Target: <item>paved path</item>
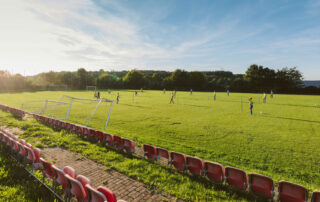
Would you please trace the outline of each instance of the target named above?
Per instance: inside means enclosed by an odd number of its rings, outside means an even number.
[[[126,202],[133,201],[145,201],[149,202],[154,201],[181,201],[165,193],[153,193],[145,187],[143,183],[134,180],[118,172],[111,169],[107,170],[105,166],[97,163],[77,153],[70,152],[70,151],[59,148],[46,148],[42,150],[42,155],[46,160],[54,162],[57,167],[61,167],[69,165],[75,169],[77,173],[85,176],[89,178],[92,182],[95,188],[102,185],[107,187],[114,191],[118,199],[122,199],[128,201]]]

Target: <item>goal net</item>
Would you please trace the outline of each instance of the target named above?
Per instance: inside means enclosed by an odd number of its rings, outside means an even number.
[[[106,129],[111,113],[113,102],[112,100],[104,99],[95,99],[81,98],[73,97],[65,95],[62,95],[59,100],[59,102],[64,103],[69,103],[69,107],[66,116],[66,120],[69,120],[71,122],[95,128],[102,128]],[[58,103],[50,110],[49,116],[52,116],[54,114],[60,113],[65,111],[64,106]]]
[[[86,90],[89,91],[96,91],[96,86],[86,86]]]
[[[42,115],[49,116],[49,113],[53,107],[58,106],[59,106],[60,110],[56,111],[50,115],[53,117],[59,119],[66,119],[67,111],[68,113],[68,108],[70,107],[70,103],[60,101],[46,100],[36,100],[34,101],[27,101],[22,103],[21,109],[29,113]]]

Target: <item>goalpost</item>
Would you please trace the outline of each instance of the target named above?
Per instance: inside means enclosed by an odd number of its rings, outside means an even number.
[[[86,86],[86,90],[89,91],[96,91],[96,86]]]
[[[104,131],[107,128],[111,113],[113,105],[113,100],[103,99],[97,99],[79,98],[66,95],[62,95],[59,100],[58,102],[67,103],[69,103],[69,108],[66,115],[66,120],[69,120],[80,123],[87,126],[88,127],[93,120],[99,123],[96,124],[98,124],[105,121],[104,127]],[[51,110],[48,115],[50,115],[55,112],[60,110],[60,108],[61,104],[57,103],[56,104]],[[106,117],[106,113],[107,114],[107,118],[105,119],[101,117]],[[107,105],[110,104],[110,106]]]

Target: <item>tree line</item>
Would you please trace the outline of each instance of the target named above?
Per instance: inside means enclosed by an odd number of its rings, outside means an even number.
[[[253,64],[246,70],[245,74],[234,74],[229,71],[187,71],[179,69],[172,72],[165,71],[143,70],[119,71],[106,71],[102,70],[96,71],[87,71],[84,67],[72,72],[68,71],[56,72],[52,71],[38,74],[34,76],[30,76],[24,77],[19,74],[12,75],[6,71],[0,71],[0,92],[36,90],[84,90],[88,86],[97,86],[98,89],[151,89],[160,90],[164,89],[171,90],[188,90],[192,89],[198,91],[224,91],[228,89],[234,92],[269,92],[272,90],[278,93],[295,93],[316,94],[320,93],[320,88],[312,87],[303,87],[303,77],[300,71],[296,67],[291,68],[273,69]]]

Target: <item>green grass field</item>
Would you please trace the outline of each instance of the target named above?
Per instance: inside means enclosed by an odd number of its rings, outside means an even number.
[[[256,94],[249,94],[231,93],[229,97],[224,93],[217,93],[217,100],[213,102],[213,93],[195,92],[191,95],[187,92],[177,92],[176,104],[169,104],[170,96],[169,90],[164,95],[162,91],[144,91],[133,98],[133,91],[124,91],[114,91],[110,94],[102,91],[102,97],[116,99],[116,93],[120,92],[120,104],[114,104],[107,132],[135,140],[137,145],[147,143],[201,158],[207,160],[218,162],[226,166],[233,166],[249,172],[255,172],[267,175],[273,178],[276,182],[281,179],[288,180],[303,185],[311,190],[320,189],[320,108],[320,96],[284,95],[275,95],[273,100],[268,97],[267,104],[262,104],[262,95]],[[0,94],[0,103],[20,108],[22,101],[35,100],[58,100],[62,94],[84,98],[93,98],[93,92],[81,91],[59,92],[60,91],[50,92],[21,93]],[[83,124],[87,121],[94,107],[94,104],[73,103],[69,121]],[[101,106],[89,126],[102,130],[107,116],[108,107],[106,105]],[[249,115],[248,97],[253,97],[254,105],[254,116]],[[62,106],[58,111],[59,117],[66,112],[66,107]],[[241,97],[243,101],[243,112],[241,112]]]

